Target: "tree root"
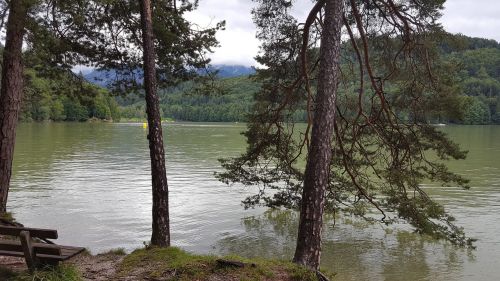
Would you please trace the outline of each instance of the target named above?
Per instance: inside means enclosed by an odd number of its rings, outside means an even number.
[[[231,267],[242,268],[250,266],[251,267],[256,267],[256,264],[252,263],[252,264],[245,263],[237,261],[226,260],[222,259],[218,259],[216,260],[219,266],[224,267]]]

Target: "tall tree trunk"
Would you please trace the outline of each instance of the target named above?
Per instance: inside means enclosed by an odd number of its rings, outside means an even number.
[[[25,24],[29,6],[25,1],[17,0],[12,0],[9,4],[9,15],[7,23],[7,31],[3,59],[2,73],[0,95],[0,201],[0,211],[5,213],[12,170],[12,165],[17,124],[21,104],[23,88],[23,74],[22,51]]]
[[[325,198],[325,192],[330,180],[330,164],[332,155],[331,144],[334,128],[335,109],[336,95],[340,78],[339,65],[342,21],[343,5],[343,0],[326,0],[324,26],[321,40],[320,55],[320,67],[317,93],[310,147],[306,166],[298,235],[294,262],[315,270],[319,269],[321,250],[321,239]]]
[[[148,136],[151,162],[152,182],[153,202],[152,215],[153,216],[151,245],[166,247],[170,246],[169,212],[168,199],[168,189],[165,162],[165,156],[162,132],[160,111],[159,106],[159,98],[156,90],[156,73],[154,41],[152,22],[152,8],[150,0],[141,0],[141,20],[143,37],[144,79],[146,95],[146,109],[148,118],[149,132]]]

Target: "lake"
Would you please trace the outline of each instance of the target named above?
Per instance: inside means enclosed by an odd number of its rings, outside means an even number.
[[[86,247],[95,253],[121,247],[130,250],[140,247],[151,237],[151,192],[147,130],[140,124],[75,123],[28,123],[19,125],[8,208],[19,222],[31,227],[52,228],[59,230],[59,243]],[[467,191],[452,187],[442,188],[430,185],[426,187],[432,197],[444,204],[470,236],[478,239],[475,250],[460,249],[445,243],[422,238],[399,227],[396,231],[379,224],[369,224],[347,217],[338,218],[334,227],[331,218],[326,223],[322,265],[338,274],[337,280],[498,280],[500,273],[500,126],[448,126],[443,129],[465,149],[470,151],[468,160],[449,163],[453,170],[470,178],[472,189]],[[217,181],[212,174],[220,169],[217,158],[235,156],[245,150],[245,140],[240,134],[246,127],[242,124],[173,123],[164,126],[167,158],[167,174],[170,192],[172,244],[194,253],[235,254],[251,257],[258,256],[280,258],[291,258],[294,250],[298,215],[289,211],[272,211],[262,208],[244,210],[240,202],[255,190],[236,185],[229,187]]]

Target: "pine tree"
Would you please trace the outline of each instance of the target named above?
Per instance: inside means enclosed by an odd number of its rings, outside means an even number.
[[[5,47],[3,52],[2,75],[0,95],[0,213],[6,212],[6,208],[11,175],[17,123],[18,121],[21,104],[23,89],[23,73],[22,50],[26,24],[29,11],[33,4],[32,0],[18,0],[9,2],[9,15],[6,25],[6,29]]]
[[[149,134],[148,139],[150,151],[153,201],[152,215],[153,219],[151,244],[159,246],[170,246],[170,233],[168,199],[168,188],[165,163],[165,153],[157,88],[170,86],[197,76],[197,70],[206,66],[211,61],[204,55],[218,44],[214,34],[225,25],[222,21],[212,28],[195,28],[183,15],[197,8],[197,2],[168,0],[151,1],[147,0],[136,1],[126,0],[96,0],[94,1],[48,1],[39,7],[48,12],[49,17],[40,20],[36,23],[42,34],[48,34],[43,40],[33,40],[33,47],[42,53],[48,53],[47,60],[63,65],[89,64],[102,69],[111,70],[116,73],[114,90],[118,92],[145,92]],[[62,58],[53,52],[54,48],[64,55]]]
[[[144,81],[146,96],[146,109],[148,117],[149,132],[148,136],[150,151],[153,192],[153,219],[151,244],[159,246],[170,246],[170,229],[169,216],[168,193],[168,188],[165,163],[165,155],[163,139],[161,119],[159,105],[159,98],[157,93],[156,84],[155,53],[151,2],[148,0],[141,0],[141,20],[143,43],[144,71]]]
[[[443,133],[428,124],[428,118],[438,113],[445,116],[455,114],[460,103],[455,84],[454,67],[440,60],[437,43],[444,35],[437,21],[444,1],[340,0],[318,0],[303,24],[290,15],[292,1],[261,1],[253,13],[262,47],[258,62],[267,68],[257,71],[263,86],[257,97],[245,134],[248,144],[247,152],[238,158],[221,160],[226,171],[217,175],[222,181],[261,186],[259,192],[243,201],[247,207],[258,204],[301,210],[298,238],[294,261],[312,269],[318,269],[320,262],[323,209],[332,212],[347,212],[364,217],[368,211],[375,210],[381,214],[380,220],[388,224],[402,218],[412,224],[419,233],[427,233],[463,246],[470,243],[461,229],[453,225],[453,218],[427,195],[420,185],[424,179],[467,187],[467,180],[449,171],[442,160],[465,158],[466,154]],[[304,129],[294,123],[294,113],[307,111],[307,123]]]

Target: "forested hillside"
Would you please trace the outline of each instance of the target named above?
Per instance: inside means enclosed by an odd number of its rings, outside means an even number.
[[[85,121],[91,119],[98,119],[112,121],[119,121],[120,117],[118,106],[114,97],[110,94],[108,90],[93,85],[85,81],[80,77],[76,76],[70,72],[63,72],[45,77],[39,73],[36,69],[31,68],[25,70],[26,84],[24,94],[21,116],[21,121]]]
[[[460,63],[462,70],[459,75],[459,80],[464,96],[464,115],[462,120],[455,120],[459,123],[470,124],[500,124],[500,45],[497,41],[478,38],[472,38],[462,37],[466,45],[466,49],[462,51],[448,51],[446,55],[448,59],[455,60]]]
[[[119,121],[120,116],[118,105],[115,99],[108,90],[87,82],[82,76],[74,73],[67,69],[48,66],[36,56],[26,52],[25,57],[26,67],[24,71],[25,75],[25,82],[24,93],[20,117],[21,121],[27,122],[32,121],[85,121],[91,119],[96,119],[112,121]]]
[[[451,44],[442,44],[443,60],[456,64],[461,70],[458,74],[457,81],[458,85],[457,90],[462,91],[462,112],[451,121],[437,116],[434,122],[441,123],[478,124],[500,124],[500,44],[494,40],[461,36],[454,36]],[[259,89],[259,83],[247,76],[222,79],[218,82],[226,90],[219,94],[200,94],[195,91],[196,87],[190,82],[175,88],[162,91],[161,107],[164,118],[187,121],[244,121],[246,114],[252,105],[253,96]],[[132,98],[127,99],[119,98],[122,116],[126,119],[140,119],[145,118],[144,102],[139,98]],[[299,112],[294,118],[304,121],[306,115]]]
[[[247,76],[239,76],[241,77],[227,78],[216,81],[216,85],[215,90],[208,92],[199,86],[190,83],[186,83],[174,88],[160,91],[162,117],[176,120],[202,122],[228,122],[245,121],[245,115],[250,109],[253,103],[253,95],[260,89],[260,84]],[[137,97],[129,95],[125,98],[120,97],[118,100],[121,105],[126,105],[121,107],[121,117],[126,120],[129,119],[145,119],[145,103]]]
[[[27,58],[28,64],[25,72],[26,84],[21,119],[25,121],[84,121],[92,118],[110,120],[145,120],[145,105],[143,97],[137,93],[113,97],[109,91],[102,87],[113,76],[112,72],[93,71],[84,76],[58,69],[48,68],[28,54]],[[435,122],[440,123],[475,124],[500,124],[500,44],[494,40],[461,36],[454,36],[453,44],[442,44],[443,60],[457,64],[461,70],[458,74],[458,89],[462,94],[462,111],[459,116],[451,120],[436,117]],[[219,70],[219,77],[213,90],[208,90],[190,81],[172,88],[160,90],[162,118],[183,121],[228,122],[243,122],[253,103],[253,97],[260,87],[260,83],[247,74],[253,74],[253,69],[249,67],[220,65],[213,67]],[[296,113],[295,120],[305,120],[305,111]],[[86,79],[93,83],[88,83]]]

